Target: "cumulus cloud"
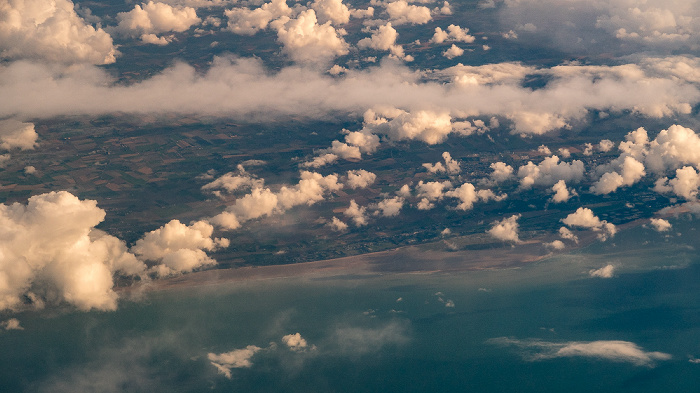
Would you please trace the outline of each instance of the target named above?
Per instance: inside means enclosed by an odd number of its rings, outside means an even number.
[[[439,27],[435,27],[435,32],[433,36],[430,41],[434,43],[452,42],[454,41],[458,42],[471,43],[475,41],[475,37],[468,34],[469,30],[468,28],[462,28],[459,26],[452,24],[448,26],[447,31],[443,30]]]
[[[398,215],[403,206],[405,201],[403,197],[398,196],[391,198],[387,198],[381,201],[374,207],[376,210],[375,214],[380,214],[386,217],[394,217]]]
[[[550,249],[555,250],[562,250],[566,248],[566,246],[562,241],[558,240],[554,240],[554,241],[546,243],[544,243],[544,246]]]
[[[507,181],[513,178],[514,168],[511,166],[503,162],[495,162],[490,164],[490,168],[492,169],[492,173],[490,174],[488,179],[481,179],[478,183],[485,185],[496,185],[503,182]]]
[[[444,163],[440,162],[434,163],[436,164],[426,163],[422,164],[429,172],[434,173],[445,172],[451,175],[457,174],[461,171],[460,164],[457,160],[454,160],[449,152],[443,152],[442,156]]]
[[[473,208],[473,204],[479,201],[483,201],[485,202],[492,199],[498,201],[505,199],[507,194],[496,195],[493,191],[487,189],[479,190],[477,191],[474,185],[470,183],[465,183],[456,189],[445,192],[444,196],[456,198],[460,200],[460,204],[456,206],[457,209],[465,211]]]
[[[24,330],[24,328],[20,325],[20,321],[18,319],[14,318],[10,318],[10,319],[0,322],[0,328],[1,328],[5,330]]]
[[[367,208],[359,206],[353,198],[350,202],[349,207],[344,211],[344,215],[352,219],[355,225],[359,227],[363,226],[368,224],[366,212]]]
[[[247,173],[242,165],[238,165],[238,172],[230,172],[223,175],[211,182],[204,185],[201,189],[205,191],[217,192],[218,190],[222,190],[228,193],[232,193],[241,189],[262,188],[264,184],[264,179],[258,179]]]
[[[572,231],[565,227],[560,227],[559,232],[559,236],[563,239],[570,240],[576,243],[578,243],[579,239],[578,238]]]
[[[347,224],[336,217],[333,217],[330,222],[326,223],[332,230],[337,231],[343,231],[347,230],[348,226]]]
[[[565,225],[572,227],[581,227],[590,229],[598,232],[602,232],[598,236],[602,241],[606,240],[608,236],[614,236],[617,231],[616,227],[611,223],[610,223],[605,220],[601,220],[593,214],[591,209],[580,207],[575,212],[570,214],[565,218],[561,220]]]
[[[261,7],[253,9],[245,8],[235,8],[225,11],[224,13],[228,19],[227,29],[237,34],[248,35],[252,35],[261,30],[266,29],[271,21],[278,19],[284,16],[290,16],[292,11],[288,6],[285,0],[272,0],[268,3],[264,3]]]
[[[461,56],[464,54],[464,50],[458,47],[454,44],[452,44],[450,48],[443,52],[443,56],[449,59],[453,59],[453,58]]]
[[[201,23],[201,19],[197,15],[195,9],[190,7],[171,6],[165,3],[149,1],[140,5],[135,5],[131,11],[117,14],[118,25],[116,26],[115,31],[124,35],[139,36],[145,43],[166,44],[168,40],[163,37],[158,37],[157,34],[168,32],[182,32],[187,30],[192,26]]]
[[[551,198],[553,202],[558,203],[567,202],[572,195],[577,195],[575,190],[570,190],[568,189],[564,180],[560,180],[551,188],[554,194]]]
[[[299,333],[292,334],[286,335],[282,337],[282,341],[290,350],[295,351],[302,351],[306,349],[308,345],[307,341]]]
[[[105,213],[93,200],[81,200],[66,191],[60,191],[30,197],[27,204],[0,205],[0,252],[3,256],[0,266],[0,273],[5,279],[0,282],[0,310],[13,309],[22,305],[23,297],[34,299],[35,303],[64,301],[82,310],[116,310],[118,296],[113,290],[113,276],[118,273],[129,275],[141,275],[146,267],[129,253],[123,241],[94,228],[105,218]]]
[[[212,353],[208,353],[207,357],[213,366],[217,369],[219,373],[223,375],[230,380],[232,376],[231,371],[234,368],[250,368],[253,364],[251,360],[256,353],[263,349],[254,345],[250,345],[242,349],[237,349],[229,352],[218,354]]]
[[[385,110],[376,111],[370,110],[365,113],[365,132],[379,133],[387,135],[390,139],[397,140],[420,140],[428,144],[436,144],[442,142],[452,130],[451,117],[448,112],[437,112],[426,110],[420,110],[412,112],[408,112],[395,108],[383,109]]]
[[[73,3],[69,0],[56,0],[52,1],[38,0],[5,0],[0,3],[0,57],[6,59],[23,59],[46,60],[53,62],[68,64],[77,63],[106,64],[114,63],[117,52],[110,35],[102,29],[91,26],[75,12]]]
[[[370,37],[364,38],[357,43],[357,47],[361,49],[365,49],[367,48],[382,51],[390,51],[391,54],[400,59],[404,59],[408,61],[412,61],[413,57],[405,55],[403,47],[396,44],[396,39],[399,37],[397,31],[393,28],[390,22],[380,26],[374,31],[372,33]]]
[[[27,123],[12,119],[0,120],[0,148],[7,150],[18,148],[24,150],[33,149],[36,145],[38,135],[35,130],[33,123]]]
[[[583,162],[579,160],[575,160],[570,163],[560,162],[559,157],[555,155],[544,159],[540,164],[535,165],[531,161],[518,169],[518,176],[520,179],[520,186],[523,188],[529,188],[534,185],[545,186],[551,186],[562,180],[566,182],[579,182],[583,177],[585,170]]]
[[[330,22],[334,24],[345,24],[349,22],[351,14],[351,12],[347,6],[340,0],[316,0],[311,4],[311,8],[315,10],[320,23]]]
[[[678,125],[673,125],[667,129],[660,132],[654,140],[649,143],[649,148],[645,161],[651,171],[656,173],[660,173],[670,169],[675,169],[683,165],[690,164],[700,169],[700,137],[691,129]]]
[[[228,239],[212,237],[214,229],[212,225],[204,221],[199,221],[186,225],[177,220],[172,220],[162,227],[147,233],[134,244],[131,251],[143,260],[160,262],[153,270],[160,276],[189,272],[202,266],[212,265],[217,262],[209,257],[205,252],[227,247],[230,243]]]
[[[334,174],[323,176],[315,172],[301,171],[299,182],[293,186],[282,186],[276,193],[268,188],[256,187],[248,194],[238,199],[222,213],[208,220],[212,223],[226,229],[238,229],[243,222],[274,214],[280,214],[291,208],[301,205],[312,205],[324,199],[324,194],[342,189],[342,184],[338,183],[338,176]]]
[[[524,340],[502,337],[489,340],[492,344],[515,347],[521,350],[526,360],[537,361],[550,359],[576,357],[591,358],[616,362],[629,363],[638,366],[653,367],[657,361],[671,360],[671,355],[660,352],[652,352],[646,351],[634,343],[626,341],[608,340],[585,342],[548,342],[534,339]]]
[[[594,269],[589,271],[589,275],[592,277],[605,278],[610,278],[614,277],[615,266],[614,266],[610,264],[598,269]]]
[[[676,177],[670,180],[666,177],[658,179],[654,187],[655,191],[662,193],[672,192],[674,194],[688,200],[695,200],[698,196],[698,189],[700,186],[700,174],[692,167],[686,166],[676,170]]]
[[[520,242],[519,235],[519,225],[517,221],[521,216],[520,214],[517,214],[499,221],[494,222],[493,227],[486,232],[491,235],[491,236],[499,240],[509,242],[518,243]]]
[[[390,2],[385,5],[385,10],[389,17],[390,21],[396,25],[405,24],[425,24],[432,20],[432,16],[430,10],[426,7],[413,5],[404,0],[399,0],[397,1]]]
[[[599,141],[598,147],[601,152],[608,152],[613,149],[615,144],[611,141],[606,139]]]
[[[673,227],[672,226],[668,220],[663,219],[651,218],[650,223],[655,230],[659,232],[664,232],[669,230]]]
[[[646,175],[644,164],[638,161],[634,158],[630,156],[627,156],[621,165],[620,172],[614,171],[603,174],[600,179],[591,186],[590,191],[596,194],[608,194],[615,191],[620,187],[625,186],[631,186]]]
[[[314,9],[308,9],[303,11],[293,19],[287,16],[283,16],[275,21],[271,22],[271,26],[277,31],[278,40],[283,46],[283,51],[296,61],[310,63],[325,62],[337,56],[348,54],[349,46],[342,37],[342,31],[338,31],[328,22],[319,25]]]
[[[439,182],[435,181],[427,182],[419,181],[415,189],[419,198],[424,198],[430,201],[434,201],[442,198],[446,189],[452,188],[452,184],[448,181]]]
[[[376,179],[376,174],[361,169],[359,170],[352,170],[348,171],[347,176],[347,185],[352,189],[361,188],[365,188],[374,183]]]

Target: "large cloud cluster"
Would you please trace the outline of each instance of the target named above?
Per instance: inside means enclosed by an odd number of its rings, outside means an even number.
[[[579,160],[574,160],[570,163],[560,162],[559,157],[555,155],[544,159],[543,161],[536,165],[530,161],[528,164],[521,166],[518,170],[518,176],[520,179],[520,184],[522,188],[529,188],[534,185],[543,186],[552,186],[562,180],[569,182],[579,182],[583,177],[585,170],[583,162]]]
[[[117,52],[110,35],[102,29],[91,26],[75,12],[73,3],[69,0],[1,0],[0,5],[0,57],[7,59],[23,59],[46,60],[65,64],[80,63],[103,64],[114,63]]]
[[[105,213],[93,200],[81,200],[67,192],[61,191],[31,197],[26,204],[0,205],[0,277],[0,309],[20,307],[25,297],[40,305],[43,301],[56,302],[65,301],[82,310],[114,310],[117,305],[117,295],[113,290],[113,276],[118,272],[128,275],[138,275],[144,273],[145,265],[130,254],[122,241],[94,228],[105,218]]]

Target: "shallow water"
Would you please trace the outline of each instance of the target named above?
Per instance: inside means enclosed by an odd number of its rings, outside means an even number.
[[[641,226],[619,234],[614,239],[517,269],[443,274],[387,275],[379,277],[290,278],[173,289],[149,293],[142,300],[121,302],[118,312],[84,312],[48,310],[17,314],[25,330],[0,332],[0,385],[3,391],[104,391],[381,392],[435,392],[439,391],[516,392],[624,392],[695,391],[700,365],[689,361],[700,356],[700,264],[693,246],[696,235],[692,222],[675,220],[672,234],[663,235]],[[532,339],[555,344],[616,339],[636,344],[646,353],[657,351],[672,356],[647,362],[579,356],[534,359],[538,351],[522,343],[533,343]],[[249,367],[231,368],[231,379],[218,372],[206,355],[228,352],[251,345],[262,348],[249,359]],[[295,352],[284,344],[281,337],[298,332],[307,342],[307,347]],[[616,265],[615,278],[590,278],[588,271],[610,264]],[[496,339],[505,337],[523,345],[499,345]]]

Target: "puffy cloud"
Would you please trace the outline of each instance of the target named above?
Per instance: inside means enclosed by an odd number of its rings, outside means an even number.
[[[578,357],[591,358],[632,364],[638,366],[653,366],[656,361],[671,360],[671,355],[660,352],[649,352],[632,342],[611,340],[584,342],[549,342],[538,340],[521,340],[510,338],[502,337],[489,340],[492,344],[507,346],[513,346],[524,351],[525,358],[532,361],[560,358]]]
[[[202,186],[202,190],[209,191],[223,190],[229,193],[243,189],[258,188],[262,188],[264,184],[264,180],[255,178],[246,172],[243,166],[239,164],[237,173],[231,172],[225,174],[211,182]]]
[[[585,170],[583,162],[579,160],[575,160],[570,163],[560,162],[558,156],[554,155],[544,159],[540,164],[536,165],[531,162],[523,166],[518,169],[518,176],[520,179],[520,186],[523,188],[528,188],[534,185],[547,186],[551,186],[557,183],[561,180],[568,182],[578,182],[582,179]]]
[[[452,184],[448,181],[440,182],[433,181],[429,182],[418,181],[420,182],[416,186],[416,190],[418,198],[425,198],[431,201],[437,200],[442,198],[444,195],[445,188],[446,189],[452,188]]]
[[[380,145],[380,141],[378,136],[369,132],[357,131],[347,133],[345,139],[346,143],[352,146],[356,146],[363,153],[374,153]]]
[[[252,35],[256,33],[260,30],[266,29],[271,21],[278,19],[282,17],[291,15],[291,10],[288,6],[285,0],[272,0],[268,3],[264,3],[261,7],[255,9],[241,8],[234,8],[230,10],[226,10],[224,13],[228,19],[227,29],[237,34],[248,35]]]
[[[18,319],[14,318],[10,318],[10,319],[0,322],[0,328],[2,328],[6,330],[24,330],[24,328],[20,325],[20,321]]]
[[[560,180],[552,187],[552,191],[555,193],[552,197],[552,201],[556,203],[560,203],[568,201],[572,195],[577,195],[575,190],[569,190],[566,186],[565,180]]]
[[[301,12],[294,20],[284,16],[270,24],[277,31],[278,41],[283,44],[283,50],[296,61],[315,63],[324,62],[334,57],[348,54],[348,45],[342,37],[341,33],[331,26],[330,22],[321,25],[317,23],[316,13],[312,8]]]
[[[333,217],[331,221],[327,224],[332,230],[337,231],[343,231],[347,230],[348,226],[347,224],[340,220],[336,217]]]
[[[700,186],[700,174],[692,167],[686,166],[676,170],[676,177],[670,180],[665,177],[658,180],[655,185],[655,191],[664,193],[667,192],[672,192],[676,195],[684,198],[688,200],[692,200],[697,199],[698,193],[698,189]]]
[[[570,158],[571,154],[570,150],[566,148],[559,148],[558,151],[559,155],[560,155],[564,158]]]
[[[442,157],[444,161],[444,165],[440,162],[433,164],[428,163],[424,163],[423,165],[430,173],[446,172],[451,175],[458,174],[461,170],[460,163],[452,158],[450,152],[443,152]]]
[[[488,185],[495,185],[507,181],[513,177],[514,169],[513,167],[502,162],[495,162],[490,164],[490,168],[494,171],[490,174],[488,179],[482,179],[478,182],[481,184]]]
[[[517,221],[521,216],[519,213],[510,217],[506,218],[500,221],[496,221],[491,229],[486,232],[498,240],[509,242],[518,243],[520,242],[519,235],[519,225]]]
[[[408,2],[404,0],[399,0],[397,1],[390,2],[385,5],[385,9],[389,17],[390,21],[397,25],[410,23],[411,24],[425,24],[432,20],[432,16],[429,9],[427,7],[408,4]]]
[[[237,349],[229,352],[218,354],[212,353],[208,353],[208,358],[212,365],[217,369],[219,373],[224,375],[226,378],[231,379],[231,369],[236,368],[250,368],[253,364],[251,360],[256,353],[263,349],[254,345],[250,345],[242,349]]]
[[[614,143],[612,141],[605,139],[599,142],[598,146],[601,152],[609,152],[614,147]]]
[[[682,165],[689,164],[694,166],[700,169],[700,137],[691,129],[678,125],[673,125],[666,130],[662,130],[653,141],[649,142],[649,149],[645,161],[651,171],[657,173],[661,173],[666,170],[678,168]]]
[[[506,198],[508,194],[504,194],[497,196],[490,190],[478,190],[478,192],[472,183],[466,183],[453,190],[447,191],[444,195],[449,197],[453,197],[459,199],[461,203],[455,208],[465,211],[473,208],[473,204],[479,201],[483,201],[485,202],[491,199],[499,201]]]
[[[141,36],[144,42],[153,43],[157,44],[163,40],[155,35],[167,32],[182,32],[187,30],[192,26],[200,23],[201,19],[197,15],[195,9],[190,7],[174,7],[164,3],[150,1],[139,5],[135,5],[131,11],[117,14],[118,26],[114,29],[121,34],[130,35]]]
[[[562,241],[558,240],[554,240],[554,241],[548,243],[544,243],[544,246],[550,249],[555,250],[562,250],[566,248],[566,246]]]
[[[389,217],[394,217],[398,215],[403,206],[404,202],[404,198],[397,196],[399,197],[387,198],[379,202],[375,207],[377,210],[375,214],[381,213],[382,216]]]
[[[7,59],[31,59],[70,64],[75,63],[107,64],[114,63],[117,52],[110,35],[100,28],[95,28],[87,23],[75,12],[73,3],[69,0],[55,0],[51,1],[39,0],[5,0],[0,3],[0,57]]]
[[[348,7],[340,0],[316,0],[311,4],[311,8],[315,10],[320,23],[325,23],[329,21],[334,24],[345,24],[349,22],[351,13]]]
[[[579,240],[578,238],[572,231],[565,227],[560,227],[559,232],[559,236],[564,239],[573,241],[577,244]]]
[[[435,28],[435,32],[433,36],[430,41],[439,44],[447,41],[448,42],[454,41],[467,43],[471,43],[475,41],[475,37],[468,34],[469,30],[468,28],[462,28],[456,25],[452,24],[448,26],[447,31],[442,30],[439,26]]]
[[[614,276],[615,266],[614,266],[610,264],[598,269],[594,269],[589,271],[589,275],[592,277],[605,278],[611,278]]]
[[[34,124],[22,122],[14,119],[9,119],[7,120],[0,120],[0,148],[7,150],[10,150],[14,148],[19,148],[23,150],[33,149],[35,147],[38,136],[34,128]]]
[[[383,51],[388,50],[394,57],[408,61],[413,61],[413,57],[405,55],[403,47],[395,43],[398,36],[397,31],[392,26],[390,22],[378,27],[377,30],[373,31],[371,36],[360,40],[357,45],[360,49],[368,48]]]
[[[507,115],[508,118],[513,121],[513,132],[523,135],[533,134],[536,135],[541,135],[554,130],[569,127],[569,125],[564,117],[558,114],[543,112],[521,111],[517,111]]]
[[[443,51],[443,56],[449,59],[453,59],[453,58],[461,56],[464,54],[464,50],[458,47],[454,44],[452,44],[452,46],[444,52]]]
[[[572,227],[581,227],[591,229],[599,232],[604,232],[598,235],[601,240],[605,241],[608,236],[614,236],[617,230],[613,224],[599,218],[593,214],[591,209],[580,207],[575,212],[570,214],[565,218],[561,220],[565,225]]]
[[[538,153],[548,156],[552,154],[550,149],[545,145],[540,145],[538,148]]]
[[[354,199],[350,201],[349,207],[344,211],[344,215],[352,219],[356,226],[362,226],[367,225],[366,207],[361,207],[356,203]]]
[[[105,213],[93,200],[81,200],[66,191],[60,191],[30,197],[27,204],[0,205],[0,253],[4,256],[0,262],[0,276],[5,277],[0,282],[0,310],[20,307],[24,296],[36,300],[38,304],[44,301],[65,301],[82,310],[116,310],[118,296],[113,290],[113,275],[119,272],[128,275],[140,275],[146,267],[128,252],[124,242],[94,228],[105,218]]]
[[[277,193],[267,188],[256,187],[248,194],[238,199],[222,213],[209,219],[210,222],[226,229],[237,229],[243,222],[274,214],[280,214],[293,207],[304,204],[311,205],[324,199],[324,194],[338,190],[343,187],[338,181],[338,176],[334,174],[323,176],[315,172],[301,171],[299,182],[293,186],[282,186]]]
[[[205,251],[213,251],[219,248],[228,247],[229,243],[228,239],[212,237],[214,229],[212,225],[204,221],[198,221],[186,226],[177,220],[172,220],[163,226],[146,234],[140,239],[135,244],[131,249],[140,259],[161,262],[154,269],[158,275],[163,276],[191,271],[202,266],[215,264],[216,262],[205,253]]]
[[[630,186],[639,181],[642,177],[646,175],[644,164],[638,161],[634,158],[630,156],[626,156],[621,166],[621,174],[615,171],[603,174],[600,179],[591,186],[590,191],[596,194],[608,194],[615,191],[620,187],[625,186]]]
[[[376,179],[376,174],[361,169],[359,170],[352,170],[348,171],[347,176],[347,185],[352,189],[361,188],[365,188],[374,183]]]
[[[441,143],[452,130],[451,118],[448,112],[437,112],[425,110],[420,110],[408,113],[394,108],[377,112],[373,111],[368,111],[365,115],[365,132],[379,133],[387,135],[390,139],[397,140],[412,140],[417,139],[429,144],[434,144]]]
[[[672,226],[668,220],[663,219],[651,218],[650,221],[651,224],[654,229],[659,232],[664,232],[670,230]]]
[[[299,333],[292,334],[286,335],[282,337],[282,341],[287,347],[293,351],[302,351],[306,349],[308,345],[307,341]]]
[[[326,153],[316,157],[311,161],[300,164],[303,167],[319,168],[326,165],[336,162],[338,159],[338,155],[331,153]]]

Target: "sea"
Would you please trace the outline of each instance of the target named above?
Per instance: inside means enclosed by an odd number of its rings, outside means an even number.
[[[19,319],[22,329],[0,331],[0,392],[498,392],[697,392],[700,380],[700,268],[696,222],[682,217],[671,220],[674,228],[664,233],[643,225],[621,232],[611,239],[516,268],[473,271],[451,274],[439,273],[280,278],[178,287],[135,294],[121,301],[115,312],[82,312],[64,307],[2,315]],[[611,278],[593,277],[590,272],[612,264]]]

